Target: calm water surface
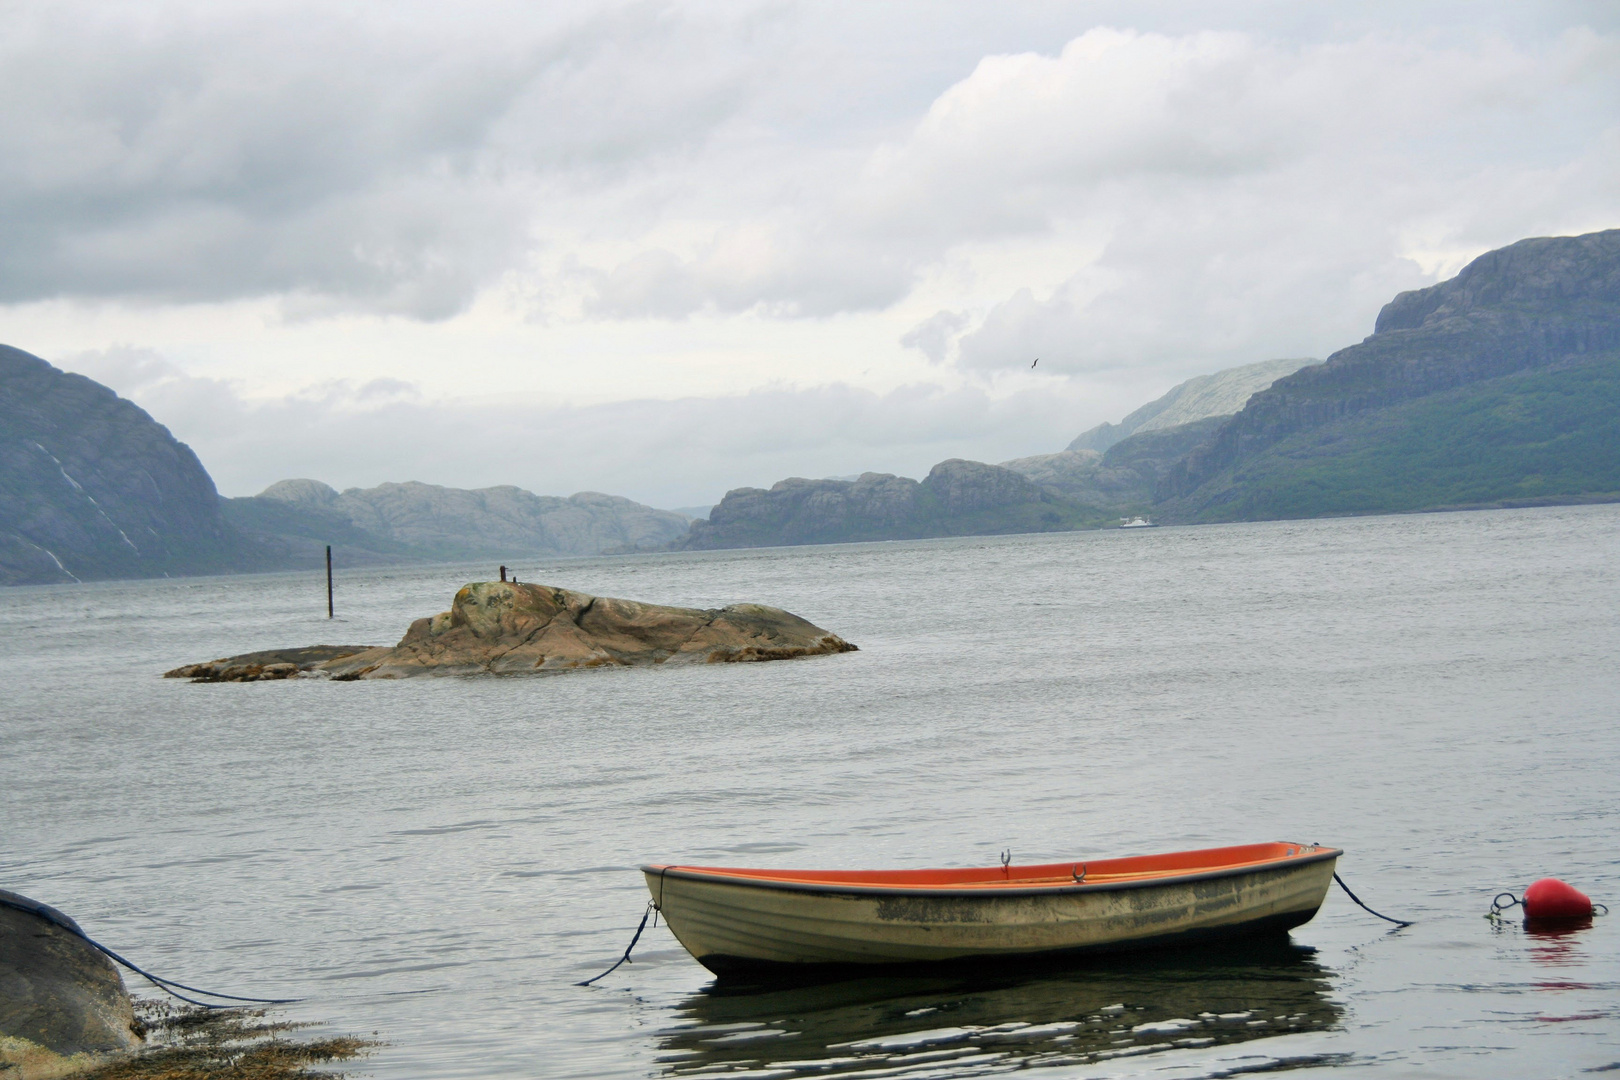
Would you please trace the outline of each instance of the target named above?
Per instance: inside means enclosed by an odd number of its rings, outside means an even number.
[[[1221,1077],[1267,1068],[1433,1077],[1556,1077],[1620,1068],[1620,933],[1611,919],[1556,937],[1482,919],[1492,895],[1553,873],[1610,902],[1620,898],[1620,507],[1609,506],[561,561],[518,568],[524,579],[644,600],[704,607],[748,599],[784,606],[857,642],[860,653],[803,661],[663,670],[603,670],[540,678],[196,685],[156,677],[174,664],[282,644],[390,642],[490,566],[340,572],[335,624],[313,574],[15,589],[0,592],[0,884],[63,907],[102,941],[172,978],[227,991],[308,998],[292,1014],[389,1040],[363,1070],[377,1077],[957,1077],[1043,1066],[1051,1076]],[[647,899],[635,865],[657,860],[785,866],[917,866],[1052,861],[1271,839],[1326,842],[1347,849],[1340,871],[1372,906],[1419,921],[1394,932],[1337,894],[1288,943],[1118,961],[1024,977],[875,979],[787,990],[718,987],[662,927],[645,935],[634,962],[588,990],[573,986],[621,953]]]

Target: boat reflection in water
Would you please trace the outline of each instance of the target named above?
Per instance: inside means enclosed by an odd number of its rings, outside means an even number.
[[[767,1072],[773,1076],[858,1076],[869,1071],[892,1075],[961,1075],[1045,1065],[1097,1062],[1124,1056],[1239,1043],[1281,1034],[1324,1030],[1339,1023],[1341,1008],[1330,999],[1329,972],[1314,959],[1314,951],[1282,939],[1250,939],[1217,947],[1102,959],[1084,966],[1035,973],[925,972],[785,987],[718,981],[677,1008],[684,1025],[659,1032],[659,1062],[668,1078]]]

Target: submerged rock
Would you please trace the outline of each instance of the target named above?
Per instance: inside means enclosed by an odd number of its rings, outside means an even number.
[[[165,673],[165,678],[186,678],[196,682],[234,681],[238,682],[267,681],[289,678],[304,673],[313,673],[323,663],[370,650],[375,646],[358,645],[346,646],[317,645],[298,648],[267,650],[178,667]]]
[[[11,892],[0,890],[0,1075],[10,1080],[43,1080],[79,1072],[112,1056],[135,1050],[142,1042],[129,995],[114,964],[82,937],[72,919],[50,907]]]
[[[558,671],[589,667],[763,661],[855,651],[855,645],[786,611],[758,604],[738,604],[719,609],[692,609],[595,596],[543,585],[483,581],[459,589],[448,612],[415,621],[397,646],[364,649],[330,646],[261,652],[173,669],[168,675],[202,681],[257,681],[304,673],[341,680],[401,678],[422,675],[513,674]],[[346,649],[342,655],[315,658],[321,650]]]

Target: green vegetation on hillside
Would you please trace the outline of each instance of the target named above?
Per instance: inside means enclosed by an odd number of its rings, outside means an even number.
[[[1515,374],[1416,399],[1286,438],[1217,479],[1194,521],[1223,521],[1398,512],[1445,508],[1620,500],[1620,353],[1608,353],[1557,368]]]

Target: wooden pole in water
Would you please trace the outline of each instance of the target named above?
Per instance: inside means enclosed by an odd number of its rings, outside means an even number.
[[[332,546],[326,545],[326,583],[328,606],[328,619],[333,618],[333,589],[332,566]]]

